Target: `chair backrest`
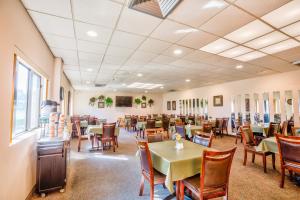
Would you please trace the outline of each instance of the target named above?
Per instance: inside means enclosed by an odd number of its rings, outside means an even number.
[[[212,129],[212,124],[210,123],[204,123],[203,126],[203,132],[207,133],[211,133]]]
[[[148,143],[160,142],[163,141],[163,137],[162,133],[157,133],[155,134],[149,134],[147,135],[147,139]]]
[[[212,138],[213,134],[212,132],[209,137],[206,137],[202,135],[194,135],[193,140],[194,143],[202,145],[202,146],[211,147],[212,142]]]
[[[228,128],[228,124],[229,118],[223,118],[222,123],[222,127],[223,129],[227,129]]]
[[[80,139],[81,136],[81,130],[80,125],[80,121],[78,120],[79,121],[75,121],[75,123],[77,135]]]
[[[134,126],[137,124],[138,118],[134,117],[132,117],[131,120],[131,125]]]
[[[241,133],[244,146],[251,145],[256,145],[256,144],[252,130],[250,126],[240,126],[240,131]]]
[[[165,131],[168,131],[170,122],[169,118],[164,118],[162,121],[162,126]]]
[[[220,128],[222,128],[223,119],[221,118],[216,118],[216,128],[222,129]]]
[[[279,133],[280,131],[280,123],[270,122],[269,127],[267,134],[267,137],[274,137],[276,133]]]
[[[293,162],[298,164],[298,167],[300,167],[300,137],[292,136],[285,136],[277,134],[276,135],[275,133],[280,157],[281,164],[283,165],[288,161]]]
[[[150,179],[153,179],[154,177],[154,173],[152,165],[152,161],[151,156],[147,142],[143,141],[137,141],[137,144],[139,151],[140,160],[142,173],[144,173],[150,176]]]
[[[102,138],[105,139],[111,139],[115,137],[115,131],[116,123],[104,123],[103,126],[103,133]]]
[[[288,121],[284,121],[282,122],[281,131],[282,136],[283,135],[287,135],[287,131]]]
[[[147,119],[146,128],[148,129],[155,128],[155,119]]]
[[[222,196],[226,195],[228,189],[230,172],[233,158],[234,154],[236,150],[236,147],[226,151],[210,151],[204,150],[203,152],[202,167],[200,177],[200,199],[204,199],[204,194],[205,188],[210,188],[221,189],[223,190],[215,190],[219,192],[212,194],[205,194],[205,199],[213,198]]]
[[[182,138],[185,138],[185,126],[176,126],[175,128],[177,133],[181,135]]]
[[[292,129],[294,126],[294,121],[290,120],[288,120],[287,129],[287,133],[288,135],[292,134]]]

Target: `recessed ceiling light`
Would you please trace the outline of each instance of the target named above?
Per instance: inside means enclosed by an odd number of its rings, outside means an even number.
[[[211,53],[217,54],[222,52],[233,47],[237,46],[238,45],[234,43],[224,39],[221,38],[199,49],[200,50]]]
[[[238,43],[242,43],[246,42],[270,32],[274,30],[269,26],[262,22],[258,20],[254,20],[256,21],[251,22],[240,28],[226,35],[225,38]]]
[[[218,54],[224,57],[231,58],[236,57],[249,52],[253,50],[252,49],[241,46],[238,46],[236,47],[223,52],[220,54]]]
[[[201,7],[204,9],[217,8],[221,8],[225,6],[226,4],[225,5],[224,1],[216,0],[212,0],[210,1],[203,6]]]
[[[176,55],[178,55],[182,54],[182,50],[181,49],[177,49],[172,52]]]
[[[94,70],[91,68],[87,68],[86,71],[91,72]]]
[[[188,33],[197,32],[200,30],[192,28],[187,28],[189,29],[180,29],[175,31],[175,34],[180,34],[185,33],[183,34]]]
[[[300,17],[300,1],[298,0],[294,0],[296,1],[292,1],[267,14],[262,17],[262,19],[266,21],[277,28],[279,28],[285,26],[294,22],[298,21]]]
[[[145,83],[144,83],[136,82],[133,83],[127,86],[129,88],[145,89],[151,90],[152,89],[157,88],[162,86],[162,84]]]
[[[243,65],[238,65],[237,64],[236,69],[242,69],[243,67]]]
[[[244,62],[256,59],[267,55],[263,53],[258,51],[253,51],[255,52],[251,52],[238,57],[233,58],[240,61],[244,61]]]
[[[261,51],[269,54],[273,54],[279,52],[296,47],[300,45],[300,43],[292,39],[288,39],[290,40],[286,40],[282,42],[269,46],[262,49],[261,50]]]
[[[98,35],[99,34],[95,31],[92,30],[88,31],[87,30],[86,34],[91,37],[97,37]]]
[[[300,21],[298,22],[293,24],[286,27],[282,29],[281,30],[289,35],[294,36],[292,37],[300,35]]]
[[[144,75],[142,73],[138,73],[137,75],[138,77],[142,77]]]
[[[273,32],[268,34],[253,40],[245,44],[245,45],[255,49],[259,49],[276,43],[282,41],[289,38],[285,35],[277,31],[275,31]]]
[[[189,79],[184,80],[187,82],[188,82],[192,81]]]
[[[162,87],[161,85],[160,89],[164,89],[163,85]]]

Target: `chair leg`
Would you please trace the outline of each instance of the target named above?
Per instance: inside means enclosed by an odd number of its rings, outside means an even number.
[[[180,200],[184,200],[184,185],[182,181],[180,183],[180,190],[179,194],[180,192],[180,197],[179,198]]]
[[[113,152],[115,152],[115,140],[113,138],[112,142],[113,148]]]
[[[150,183],[150,200],[154,200],[154,183]]]
[[[255,161],[255,153],[253,153],[252,156],[252,163],[256,162]]]
[[[140,187],[139,196],[142,196],[143,195],[144,187],[144,176],[142,175],[140,183]]]
[[[244,150],[244,160],[243,165],[246,166],[247,158],[247,152],[248,151]]]
[[[80,152],[81,143],[81,139],[79,137],[78,139],[78,152]]]
[[[284,187],[285,175],[285,169],[283,168],[281,168],[281,177],[280,188],[283,188]]]
[[[266,164],[266,155],[264,153],[263,157],[263,161],[264,173],[267,173]]]
[[[272,164],[274,171],[276,169],[275,164],[275,154],[273,152],[272,157]]]
[[[236,135],[235,145],[236,143],[237,145],[237,142],[238,136]]]

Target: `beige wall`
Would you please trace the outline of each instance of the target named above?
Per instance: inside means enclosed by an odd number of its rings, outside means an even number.
[[[14,67],[14,54],[20,56],[38,72],[48,79],[50,83],[49,87],[50,97],[53,96],[52,92],[54,72],[54,59],[52,54],[28,14],[19,0],[0,0],[0,89],[1,93],[0,108],[0,125],[1,129],[0,134],[0,175],[1,179],[0,184],[0,199],[7,200],[20,200],[25,199],[35,184],[36,162],[36,150],[35,143],[38,133],[31,132],[27,134],[10,145],[10,115],[12,107],[13,71]]]
[[[98,92],[76,91],[74,97],[74,114],[83,115],[91,115],[95,116],[99,118],[104,118],[111,122],[115,122],[118,117],[124,117],[125,114],[136,115],[158,114],[162,113],[162,94],[157,94],[151,93],[153,94],[137,93],[114,92],[108,93]],[[115,96],[132,96],[134,100],[134,98],[141,98],[144,94],[148,99],[152,98],[154,101],[154,105],[150,107],[147,104],[147,108],[141,108],[141,106],[136,106],[133,102],[133,107],[125,108],[127,107],[115,107]],[[89,106],[89,99],[92,97],[96,97],[103,94],[112,98],[114,102],[114,106],[107,108],[103,108],[99,109],[96,104],[95,106]]]

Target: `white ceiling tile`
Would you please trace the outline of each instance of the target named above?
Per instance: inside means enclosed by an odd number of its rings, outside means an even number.
[[[65,37],[49,34],[44,34],[44,38],[46,41],[49,47],[62,48],[62,49],[73,50],[77,50],[76,44],[76,40],[73,38]]]
[[[245,42],[245,46],[248,46],[255,49],[259,49],[272,44],[282,41],[289,38],[285,35],[277,31],[273,31],[275,32],[270,33],[258,38],[246,43]]]
[[[167,56],[161,55],[159,56],[157,56],[154,60],[153,58],[152,62],[163,64],[168,64],[172,62],[173,62],[179,58]]]
[[[182,46],[177,45],[173,45],[170,47],[161,54],[164,55],[174,57],[180,58],[185,56],[190,53],[194,51],[193,49],[184,47]]]
[[[295,37],[293,36],[297,36],[300,35],[300,21],[298,22],[283,28],[282,30],[281,28],[282,31],[289,35]]]
[[[70,3],[70,1],[68,0],[26,0],[22,0],[23,3],[26,8],[27,9],[28,9],[41,12],[58,16],[68,18],[72,18]]]
[[[193,31],[195,29],[191,29],[189,26],[184,25],[168,20],[164,20],[154,31],[151,35],[151,37],[166,41],[171,42],[175,42],[179,40],[186,35],[189,31]]]
[[[238,47],[235,47],[226,51],[223,52],[219,54],[219,55],[230,58],[236,57],[247,53],[253,50],[251,49],[246,47],[240,46],[236,46]]]
[[[147,36],[148,35],[159,25],[162,20],[156,17],[146,14],[125,7],[122,13],[118,24],[117,29],[124,31],[143,35]]]
[[[243,43],[258,37],[274,30],[269,26],[262,22],[258,20],[254,20],[256,21],[251,22],[244,26],[232,32],[225,36],[225,38],[238,43]]]
[[[218,38],[217,36],[210,34],[200,30],[195,29],[196,31],[189,33],[183,38],[179,41],[176,43],[187,47],[198,49],[215,40]]]
[[[105,64],[102,64],[101,66],[101,70],[116,70],[120,68],[120,65]]]
[[[101,25],[112,28],[114,27],[116,23],[120,13],[121,9],[122,6],[119,4],[111,1],[105,0],[90,0],[86,1],[80,0],[72,0],[73,4],[74,18],[77,20],[93,24]]]
[[[275,27],[278,28],[280,28],[287,25],[297,21],[300,20],[300,0],[294,0],[267,14],[261,18]]]
[[[45,14],[38,13],[33,11],[29,11],[29,13],[33,20],[36,25],[40,31],[41,32],[43,33],[54,34],[62,36],[70,37],[74,37],[74,31],[73,24],[72,20],[58,17],[52,16]]]
[[[65,65],[79,65],[78,57],[76,56],[75,58],[71,58],[67,57],[63,58],[63,61]]]
[[[221,38],[201,48],[200,49],[200,50],[205,51],[210,53],[214,53],[216,54],[231,48],[236,46],[238,45],[234,43],[224,39]]]
[[[251,52],[247,54],[237,57],[233,58],[237,60],[246,62],[252,60],[266,56],[267,55],[263,53],[258,51],[253,51],[255,52]]]
[[[262,49],[261,50],[261,51],[266,53],[271,54],[283,51],[291,48],[296,47],[300,45],[300,43],[292,39],[288,39],[290,40],[286,40],[282,42],[269,46]]]
[[[171,43],[163,41],[150,38],[147,38],[142,44],[139,48],[139,50],[148,51],[146,52],[158,53],[158,54],[167,49],[167,48],[171,46]]]
[[[79,51],[78,53],[80,61],[81,60],[83,60],[91,62],[95,62],[100,63],[102,59],[103,55],[101,54],[96,54],[83,52]]]
[[[77,39],[90,41],[94,42],[98,42],[106,44],[108,44],[109,41],[112,33],[112,29],[102,27],[88,24],[85,23],[75,22],[75,27]],[[94,31],[99,35],[96,37],[91,37],[87,35],[88,30],[89,31]]]
[[[215,54],[208,53],[203,51],[197,50],[195,50],[195,51],[189,54],[182,59],[184,59],[189,60],[195,62],[201,62],[203,59],[213,55]]]
[[[126,61],[127,57],[121,57],[115,56],[105,55],[104,58],[103,62],[107,64],[121,65],[122,64]]]
[[[106,55],[118,57],[128,58],[132,53],[133,55],[134,50],[126,48],[125,48],[114,46],[111,45],[110,47],[109,45]]]
[[[66,63],[63,67],[64,70],[79,70],[79,66],[75,65],[66,65]]]
[[[238,0],[233,4],[237,4],[236,5],[259,17],[273,10],[278,8],[286,3],[290,1],[291,0],[269,0],[265,1],[259,0]]]
[[[68,77],[73,80],[80,80],[81,78],[80,71],[78,70],[79,71],[75,70],[64,70],[64,71],[67,76]]]
[[[97,75],[98,74],[89,72],[81,71],[81,79],[83,80],[87,80],[94,81],[96,78]]]
[[[113,45],[128,48],[132,49],[136,49],[145,39],[145,37],[137,35],[124,32],[120,31],[115,31],[114,33],[110,44]]]
[[[293,62],[297,60],[300,60],[300,47],[294,47],[296,48],[292,48],[278,53],[274,54],[274,56],[281,58],[290,62]]]
[[[223,36],[250,22],[254,20],[255,19],[254,17],[239,9],[234,6],[230,6],[225,9],[219,13],[207,22],[205,24],[201,25],[200,29],[204,30],[222,37]]]
[[[182,3],[178,6],[176,8],[168,17],[170,19],[189,25],[194,27],[198,27],[223,9],[227,7],[228,5],[225,1],[221,0],[200,0],[202,1],[196,0],[190,0],[186,1],[182,1]]]
[[[57,57],[66,58],[77,58],[77,51],[73,50],[68,50],[56,48],[51,48],[52,53]]]
[[[141,51],[136,51],[131,57],[130,59],[134,60],[139,61],[149,62],[150,61],[157,56],[157,54]]]
[[[105,52],[105,50],[107,46],[103,44],[87,41],[79,40],[77,42],[79,52],[80,51],[89,53],[100,54],[104,54]]]

